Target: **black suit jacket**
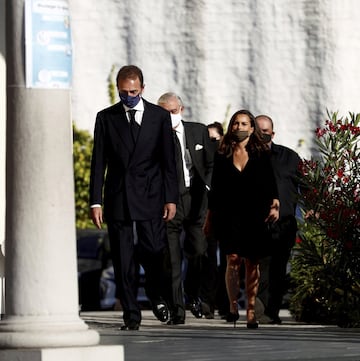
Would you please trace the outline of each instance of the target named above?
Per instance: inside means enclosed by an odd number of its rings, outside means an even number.
[[[91,166],[90,191],[90,204],[103,204],[103,190],[104,192],[104,212],[106,220],[122,220],[126,219],[137,220],[149,220],[162,216],[164,203],[177,203],[178,195],[178,187],[174,153],[174,144],[169,113],[160,107],[144,100],[144,109],[142,122],[135,148],[133,148],[130,136],[128,120],[122,103],[118,103],[97,113],[94,135],[94,142]]]
[[[193,170],[192,168],[193,176],[191,181],[190,192],[192,197],[191,214],[193,216],[203,215],[207,206],[207,190],[210,188],[214,156],[214,145],[210,140],[207,128],[204,124],[192,122],[183,121],[186,143],[186,147],[189,151],[192,160]]]
[[[271,145],[271,160],[279,192],[280,206],[280,218],[291,216],[295,216],[296,207],[298,198],[300,174],[299,170],[300,158],[298,154],[291,149],[284,146],[273,143]]]

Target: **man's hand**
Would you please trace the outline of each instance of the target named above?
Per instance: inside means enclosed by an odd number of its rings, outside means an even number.
[[[164,207],[164,212],[163,219],[167,222],[171,220],[175,217],[176,211],[176,204],[174,203],[166,203]]]
[[[278,199],[274,199],[272,204],[270,208],[270,211],[268,216],[265,220],[265,222],[276,222],[279,218],[279,211],[280,203]]]
[[[99,229],[103,228],[102,227],[103,220],[102,209],[101,207],[92,207],[94,208],[90,208],[90,216],[95,226]]]

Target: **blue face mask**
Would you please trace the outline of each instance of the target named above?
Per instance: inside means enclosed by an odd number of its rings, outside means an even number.
[[[132,96],[125,94],[123,94],[119,93],[120,98],[123,104],[125,104],[127,107],[132,108],[136,106],[140,100],[140,94],[139,94],[136,96]]]

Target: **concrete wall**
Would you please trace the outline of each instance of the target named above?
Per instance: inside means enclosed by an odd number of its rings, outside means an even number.
[[[222,121],[239,108],[248,108],[256,114],[267,113],[275,119],[276,141],[298,150],[304,157],[310,154],[314,130],[326,117],[326,109],[337,111],[344,115],[349,111],[359,112],[360,86],[360,70],[358,66],[360,53],[360,2],[356,0],[242,0],[232,1],[202,0],[142,0],[136,1],[102,0],[74,1],[69,0],[72,17],[72,29],[74,44],[74,73],[72,95],[72,118],[80,128],[92,131],[97,111],[109,105],[108,78],[113,64],[117,69],[124,64],[133,63],[139,65],[144,71],[146,87],[144,97],[155,103],[163,92],[172,90],[179,93],[186,104],[186,119],[206,123]],[[298,148],[299,139],[305,139],[304,147]],[[1,11],[0,24],[4,27],[3,11]],[[1,0],[2,7],[6,1]]]
[[[153,102],[165,91],[173,90],[181,94],[187,107],[187,119],[205,123],[223,121],[228,107],[230,116],[237,109],[245,107],[256,113],[267,113],[274,118],[277,133],[276,140],[300,151],[301,155],[309,155],[314,130],[319,123],[325,120],[327,109],[345,114],[349,111],[360,112],[360,83],[356,81],[360,75],[359,59],[360,47],[360,3],[356,0],[268,0],[208,1],[188,0],[170,1],[164,0],[114,1],[106,0],[90,0],[85,2],[71,1],[74,48],[73,117],[80,128],[92,130],[97,111],[109,104],[107,89],[107,78],[114,63],[117,67],[129,63],[135,63],[143,69],[146,85],[144,97]],[[298,149],[299,139],[305,139],[305,147]]]

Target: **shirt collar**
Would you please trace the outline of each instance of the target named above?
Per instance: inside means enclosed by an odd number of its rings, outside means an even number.
[[[178,132],[181,136],[184,132],[184,127],[182,121],[180,121],[180,122],[176,128],[174,129],[177,134]]]

